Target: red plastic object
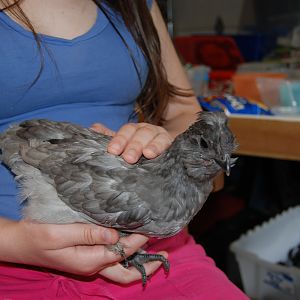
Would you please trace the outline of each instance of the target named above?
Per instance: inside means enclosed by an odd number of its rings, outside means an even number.
[[[193,35],[195,36],[180,36],[175,38],[174,43],[179,53],[182,57],[186,63],[197,64],[203,64],[209,66],[214,70],[235,70],[240,63],[244,62],[242,55],[235,41],[232,37],[226,36]]]
[[[232,78],[235,73],[235,71],[233,70],[212,70],[210,73],[210,79],[213,80],[219,81],[232,79]]]
[[[229,94],[233,93],[233,88],[232,77],[234,76],[235,72],[234,70],[212,70],[209,75],[210,79],[209,83],[209,87],[211,92],[216,95],[221,95],[225,93],[229,93]]]
[[[198,60],[197,60],[195,48],[196,42],[196,40],[194,36],[179,36],[181,37],[176,37],[173,42],[177,50],[184,61],[186,63],[195,64],[199,64]]]

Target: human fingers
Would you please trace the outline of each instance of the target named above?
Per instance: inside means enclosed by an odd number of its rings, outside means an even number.
[[[76,274],[87,275],[94,274],[108,265],[122,260],[122,257],[111,252],[104,244],[113,244],[117,242],[119,238],[118,233],[114,230],[90,224],[66,224],[62,225],[48,224],[42,224],[24,221],[20,221],[7,226],[7,232],[11,239],[7,239],[5,248],[10,249],[3,254],[0,250],[0,258],[5,261],[41,266]],[[131,255],[149,239],[140,235],[133,235],[122,239],[125,249],[126,255]],[[107,237],[107,230],[110,234]]]
[[[119,239],[119,235],[116,230],[92,224],[82,224],[79,223],[75,224],[66,224],[61,228],[60,226],[60,236],[64,238],[64,241],[62,241],[64,247],[76,245],[103,245],[112,244],[116,243]]]
[[[76,257],[82,262],[84,262],[84,266],[82,267],[81,272],[88,273],[92,274],[107,266],[115,263],[124,260],[124,257],[120,255],[115,253],[104,246],[96,245],[94,246],[77,246],[76,249],[70,249],[70,251],[76,250]],[[138,234],[132,234],[125,237],[120,238],[118,242],[124,247],[125,256],[128,257],[136,252],[150,239],[145,236]],[[70,257],[74,257],[74,255],[70,255]]]
[[[118,130],[113,138],[110,142],[108,146],[108,152],[109,152],[116,155],[120,155],[124,150],[128,142],[132,137],[135,133],[138,127],[137,124],[132,123],[128,123],[123,126]]]
[[[74,247],[70,247],[52,251],[50,255],[53,262],[51,265],[56,264],[56,269],[70,272],[75,274],[86,275],[90,275],[98,272],[109,265],[114,264],[123,260],[124,260],[124,257],[113,252],[106,247],[102,245],[78,245]],[[124,248],[125,256],[128,257],[134,253],[148,241],[147,237],[137,234],[132,234],[132,235],[122,238],[119,241]],[[77,262],[74,265],[74,259]],[[60,262],[58,264],[55,262]]]
[[[130,235],[123,237],[120,238],[119,243],[123,246],[125,254],[126,258],[127,257],[133,254],[145,245],[149,239],[149,238],[143,235],[139,234],[130,234]]]
[[[128,284],[138,280],[141,280],[141,274],[137,269],[133,267],[129,267],[128,269],[124,268],[120,263],[106,267],[98,273],[108,279],[121,284]],[[148,276],[152,274],[160,267],[162,263],[159,261],[152,261],[154,262],[149,262],[144,264],[143,266],[145,267],[146,275]],[[157,253],[162,255],[166,258],[168,257],[167,253],[163,251],[160,251],[162,252]]]
[[[98,261],[104,263],[105,265],[115,263],[124,260],[124,256],[118,254],[106,247],[102,247],[102,248],[98,245],[92,246],[94,247],[88,246],[83,246],[79,245],[76,250],[79,254],[88,257],[93,258],[94,261]],[[120,238],[118,242],[122,245],[126,258],[138,251],[149,239],[145,236],[138,234],[132,234],[125,237]]]
[[[68,247],[70,252],[76,251],[76,255],[79,256],[80,254],[82,260],[89,259],[94,262],[98,261],[104,264],[109,264],[114,263],[118,261],[123,261],[124,257],[115,253],[107,248],[108,247],[103,247],[104,243],[100,244],[94,243],[96,241],[90,236],[90,232],[86,235],[85,233],[82,243],[78,243],[81,239],[77,239],[76,242],[77,242],[76,248],[72,249],[72,246]],[[115,240],[111,240],[110,239],[111,243],[107,242],[105,244],[113,245],[118,241],[122,246],[124,248],[125,256],[128,257],[134,253],[142,247],[150,239],[144,235],[136,234],[132,234]],[[87,244],[87,239],[91,243]],[[96,238],[99,236],[97,234]]]
[[[149,143],[159,134],[162,129],[160,127],[145,123],[139,123],[137,129],[134,134],[128,142],[126,146],[122,155],[122,156],[127,162],[131,163],[135,163],[142,155],[144,150]],[[152,151],[156,151],[157,152],[158,148],[154,146],[156,145],[152,145]],[[148,150],[151,151],[151,148]]]
[[[158,156],[166,150],[171,144],[173,139],[172,138],[168,133],[168,132],[164,130],[160,132],[146,145],[146,146],[143,150],[143,154],[146,158],[151,159],[152,159]]]
[[[122,127],[116,134],[109,145],[108,151],[114,154],[118,155],[122,154],[122,157],[129,163],[135,163],[141,156],[145,151],[146,157],[153,158],[162,153],[162,151],[166,148],[164,140],[170,140],[171,138],[165,129],[161,127],[146,123],[139,123],[137,124],[127,124]],[[159,138],[152,143],[153,139],[155,139],[158,135],[162,135]]]
[[[119,238],[119,236],[116,230],[92,224],[83,224],[79,223],[71,224],[41,224],[28,222],[24,222],[25,226],[30,234],[37,237],[37,240],[45,241],[43,246],[49,249],[57,249],[75,246],[78,245],[100,245],[113,244],[117,242]]]
[[[104,124],[98,123],[94,123],[91,127],[91,129],[99,133],[101,133],[105,135],[112,136],[116,135],[115,134],[115,131],[112,130],[103,125]]]
[[[43,256],[43,261],[39,265],[70,273],[79,275],[88,276],[94,274],[98,272],[109,265],[117,263],[120,259],[116,256],[108,255],[108,249],[103,245],[92,245],[88,246],[84,245],[78,245],[76,246],[53,250],[48,250]]]
[[[51,224],[41,224],[23,221],[5,224],[1,227],[1,232],[5,230],[5,243],[2,243],[0,251],[0,259],[4,261],[32,265],[54,269],[75,274],[86,275],[90,275],[98,272],[106,266],[121,260],[121,258],[111,253],[104,244],[111,244],[118,241],[119,235],[113,230],[107,230],[112,234],[107,236],[104,229],[99,226],[86,224],[55,225]]]

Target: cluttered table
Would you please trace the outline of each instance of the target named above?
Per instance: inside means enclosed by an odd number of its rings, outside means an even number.
[[[239,145],[236,154],[289,160],[296,160],[300,161],[300,117],[263,116],[247,115],[231,115],[229,118],[229,125],[236,137]]]
[[[240,145],[236,152],[239,155],[244,155],[289,160],[300,160],[300,51],[293,54],[299,66],[291,68],[283,59],[276,62],[256,62],[246,63],[234,39],[228,36],[192,35],[194,36],[178,36],[174,41],[177,49],[182,56],[183,61],[190,63],[186,65],[187,74],[194,90],[197,95],[209,95],[198,97],[202,108],[209,111],[223,110],[229,113],[230,126]],[[225,68],[220,54],[222,49],[229,65]],[[216,65],[215,57],[220,58],[219,65]],[[212,55],[213,50],[218,54]],[[212,56],[215,61],[210,61]]]

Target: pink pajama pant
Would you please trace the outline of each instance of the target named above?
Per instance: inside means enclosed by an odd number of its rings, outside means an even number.
[[[0,264],[0,300],[50,300],[54,299],[65,300],[94,300],[99,299],[122,300],[140,299],[141,300],[197,300],[245,300],[249,298],[229,281],[223,272],[218,269],[210,258],[206,256],[205,252],[201,246],[196,244],[192,238],[184,231],[173,237],[162,240],[157,240],[153,239],[149,243],[148,251],[155,252],[161,250],[165,250],[169,252],[169,259],[171,266],[170,272],[168,278],[161,267],[150,279],[144,290],[140,281],[126,286],[121,286],[108,281],[100,277],[78,279],[43,271],[36,268],[32,268],[10,264]]]

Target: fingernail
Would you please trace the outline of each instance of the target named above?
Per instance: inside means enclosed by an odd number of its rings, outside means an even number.
[[[111,242],[112,238],[111,232],[108,230],[104,230],[103,235],[104,241],[109,242]]]
[[[147,151],[152,153],[154,155],[158,155],[158,151],[156,147],[152,145],[150,145],[146,147]]]
[[[109,143],[109,148],[110,152],[112,152],[116,154],[119,154],[119,152],[121,148],[121,146],[119,144],[115,143],[111,143],[110,145]]]
[[[137,155],[135,150],[131,150],[133,149],[126,151],[126,154],[125,154],[127,158],[131,160],[135,160]]]

